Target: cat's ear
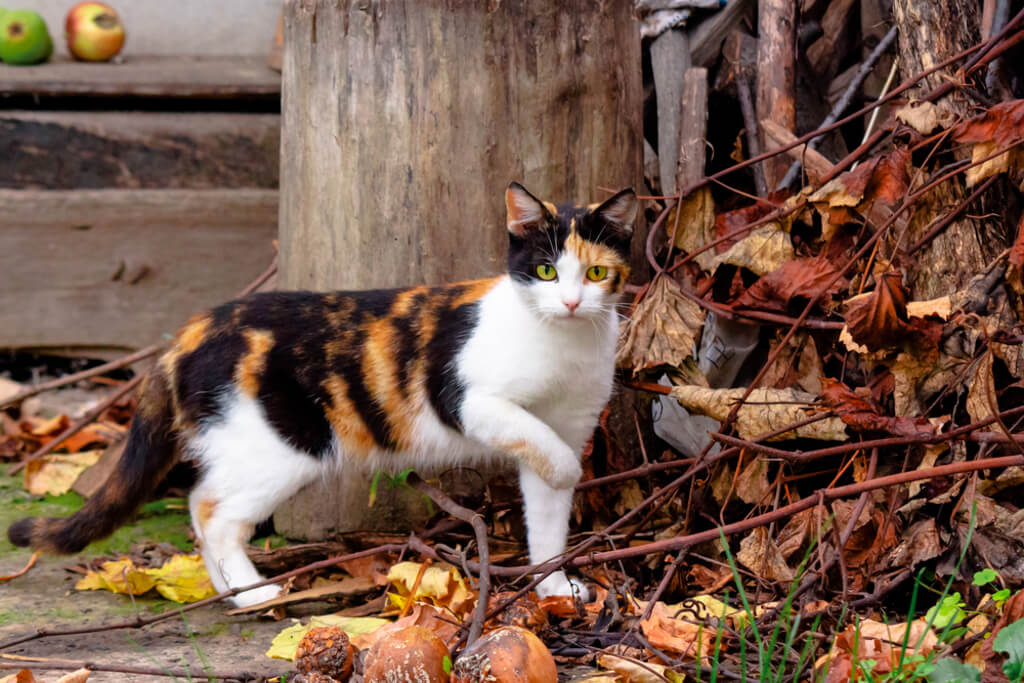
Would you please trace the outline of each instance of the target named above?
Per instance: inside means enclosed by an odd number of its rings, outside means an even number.
[[[534,196],[518,183],[512,181],[506,190],[507,228],[510,233],[521,238],[531,231],[544,227],[548,222],[550,215],[543,202]]]
[[[594,209],[592,213],[602,221],[626,233],[631,233],[637,216],[639,205],[637,197],[633,189],[629,188],[620,191]]]

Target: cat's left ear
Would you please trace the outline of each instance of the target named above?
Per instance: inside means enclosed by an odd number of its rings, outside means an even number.
[[[507,228],[510,233],[521,238],[531,231],[545,227],[551,215],[544,203],[533,195],[517,182],[511,182],[506,191]]]
[[[633,189],[629,188],[620,191],[602,203],[592,211],[594,215],[604,222],[627,234],[632,232],[633,226],[637,216],[639,206],[637,197]]]

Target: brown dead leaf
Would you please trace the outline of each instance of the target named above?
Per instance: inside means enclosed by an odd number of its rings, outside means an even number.
[[[880,415],[881,408],[871,400],[866,388],[863,396],[841,383],[826,377],[820,397],[846,424],[858,431],[867,432],[880,431],[903,437],[927,436],[936,433],[936,427],[924,417],[893,417]]]
[[[796,388],[812,394],[820,394],[822,389],[822,380],[824,376],[821,359],[812,336],[801,332],[792,336],[777,356],[773,364],[766,369],[762,382],[763,386],[774,388]],[[777,346],[778,338],[773,342],[773,346]],[[781,331],[777,337],[783,337]]]
[[[1002,102],[992,107],[985,113],[963,122],[956,129],[953,138],[956,142],[965,143],[972,143],[991,142],[998,146],[1004,146],[1024,137],[1024,100],[1020,99]]]
[[[634,374],[659,366],[681,367],[687,359],[691,359],[704,322],[704,313],[700,306],[684,296],[679,284],[670,277],[664,275],[655,278],[648,293],[638,305],[624,331],[624,336],[616,361],[621,366],[631,368]]]
[[[622,683],[680,683],[685,680],[685,675],[674,672],[663,664],[652,662],[644,662],[634,659],[629,659],[613,654],[603,654],[598,657],[599,665],[616,673],[617,677],[610,679]],[[594,680],[589,677],[585,681]],[[596,680],[601,681],[601,677]]]
[[[434,633],[446,643],[452,643],[459,630],[458,618],[451,613],[423,602],[415,602],[409,614],[394,621],[394,627],[400,628],[408,626],[418,626],[426,628]]]
[[[888,554],[887,565],[891,567],[908,568],[913,568],[923,562],[939,556],[943,549],[934,519],[924,519],[915,523],[903,533],[901,543]]]
[[[1018,224],[1016,237],[1009,253],[1009,262],[1019,269],[1024,267],[1024,214]]]
[[[809,509],[797,513],[789,518],[784,526],[777,535],[775,542],[781,556],[787,560],[803,547],[808,536],[815,529],[817,509]]]
[[[41,437],[55,436],[69,427],[69,419],[67,415],[61,414],[46,420],[38,420],[31,418],[26,421],[30,425],[27,430],[32,436]]]
[[[785,199],[786,191],[774,192],[764,199],[746,207],[720,213],[715,220],[715,238],[719,239],[731,234],[751,224],[767,215],[776,209],[777,203]],[[726,251],[740,239],[733,238],[720,243],[716,248],[717,253],[722,253]]]
[[[888,624],[868,619],[849,626],[836,637],[829,653],[821,657],[815,664],[815,669],[820,672],[824,666],[828,665],[827,683],[846,683],[861,677],[854,677],[853,661],[872,660],[876,662],[872,670],[873,675],[894,673],[902,661],[908,670],[916,666],[912,659],[915,654],[928,655],[938,644],[938,639],[922,618],[909,623]],[[909,629],[909,639],[905,637]],[[907,643],[904,649],[904,639]]]
[[[948,110],[937,107],[934,103],[927,101],[915,101],[908,104],[896,112],[895,117],[913,128],[923,135],[927,135],[937,128],[948,126],[953,120]]]
[[[708,594],[715,593],[733,581],[731,569],[727,566],[719,566],[710,568],[700,564],[694,564],[689,568],[684,585]]]
[[[819,307],[827,307],[828,300],[840,290],[843,280],[836,280],[838,272],[834,265],[824,258],[802,258],[788,261],[759,279],[738,298],[734,305],[738,308],[748,308],[786,312],[795,298],[804,302],[811,299],[818,299]]]
[[[760,577],[769,581],[791,582],[795,575],[782,556],[778,547],[770,536],[769,531],[766,527],[757,527],[741,541],[740,549],[736,556],[737,560]]]
[[[678,221],[674,207],[666,219],[666,229],[669,233],[678,226],[678,230],[672,237],[675,247],[689,254],[695,252],[713,239],[716,221],[715,214],[715,204],[709,187],[704,186],[685,198],[680,205]],[[714,255],[710,250],[698,254],[695,260],[702,269],[709,269]]]
[[[90,669],[82,668],[64,675],[55,681],[55,683],[85,683],[88,679],[91,673]]]
[[[32,673],[29,669],[22,669],[16,673],[0,678],[0,683],[41,683],[36,679],[35,679]]]
[[[702,660],[707,660],[712,653],[715,636],[715,629],[682,617],[676,617],[665,603],[657,602],[652,610],[651,616],[640,622],[642,631],[652,646],[665,651],[678,654],[689,660],[695,660],[699,654]],[[637,600],[638,608],[646,608],[646,603]]]
[[[771,494],[773,490],[768,478],[768,462],[766,458],[756,457],[743,467],[736,478],[735,487],[735,493],[744,502],[752,505],[763,504]]]
[[[998,410],[998,406],[993,371],[993,354],[989,349],[982,356],[978,363],[972,380],[969,386],[966,402],[966,408],[973,422],[981,421],[993,415],[993,409]]]
[[[883,275],[872,292],[849,300],[844,318],[850,334],[855,342],[863,344],[872,351],[897,345],[905,339],[908,329],[907,304],[907,293],[902,283],[902,275],[897,272],[890,272]]]
[[[873,157],[861,164],[855,169],[842,174],[820,188],[808,197],[809,202],[820,205],[821,213],[830,214],[830,223],[840,223],[849,221],[851,209],[865,209],[867,204],[876,201],[891,205],[900,200],[906,195],[909,180],[910,152],[905,148],[897,147],[889,154]]]
[[[804,420],[812,413],[817,396],[792,389],[755,388],[738,412],[735,424],[740,438],[751,439]],[[690,411],[724,421],[735,403],[747,392],[745,388],[717,389],[688,385],[672,387],[671,395]],[[796,438],[806,438],[831,441],[844,441],[848,439],[843,422],[837,417],[831,417],[802,426],[773,438],[775,441]]]
[[[552,595],[539,600],[538,607],[545,612],[560,618],[570,618],[578,616],[575,601],[572,596],[560,595]]]

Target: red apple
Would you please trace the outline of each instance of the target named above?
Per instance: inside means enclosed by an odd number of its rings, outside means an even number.
[[[119,53],[124,43],[125,37],[124,27],[116,11],[108,5],[100,2],[86,1],[78,4],[69,11],[65,23],[65,34],[69,51],[74,58],[87,61],[107,61]]]

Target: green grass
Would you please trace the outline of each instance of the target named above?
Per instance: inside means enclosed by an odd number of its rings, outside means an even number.
[[[167,542],[183,551],[192,552],[193,545],[189,537],[189,518],[187,507],[182,499],[164,499],[145,504],[135,518],[108,538],[93,543],[82,552],[87,555],[114,555],[128,552],[132,546],[144,542]],[[46,495],[33,495],[24,490],[21,477],[12,477],[0,472],[0,528],[5,529],[15,520],[28,516],[62,517],[70,515],[80,508],[84,500],[78,493],[70,492],[58,496]],[[0,539],[0,553],[18,550],[3,535]]]

